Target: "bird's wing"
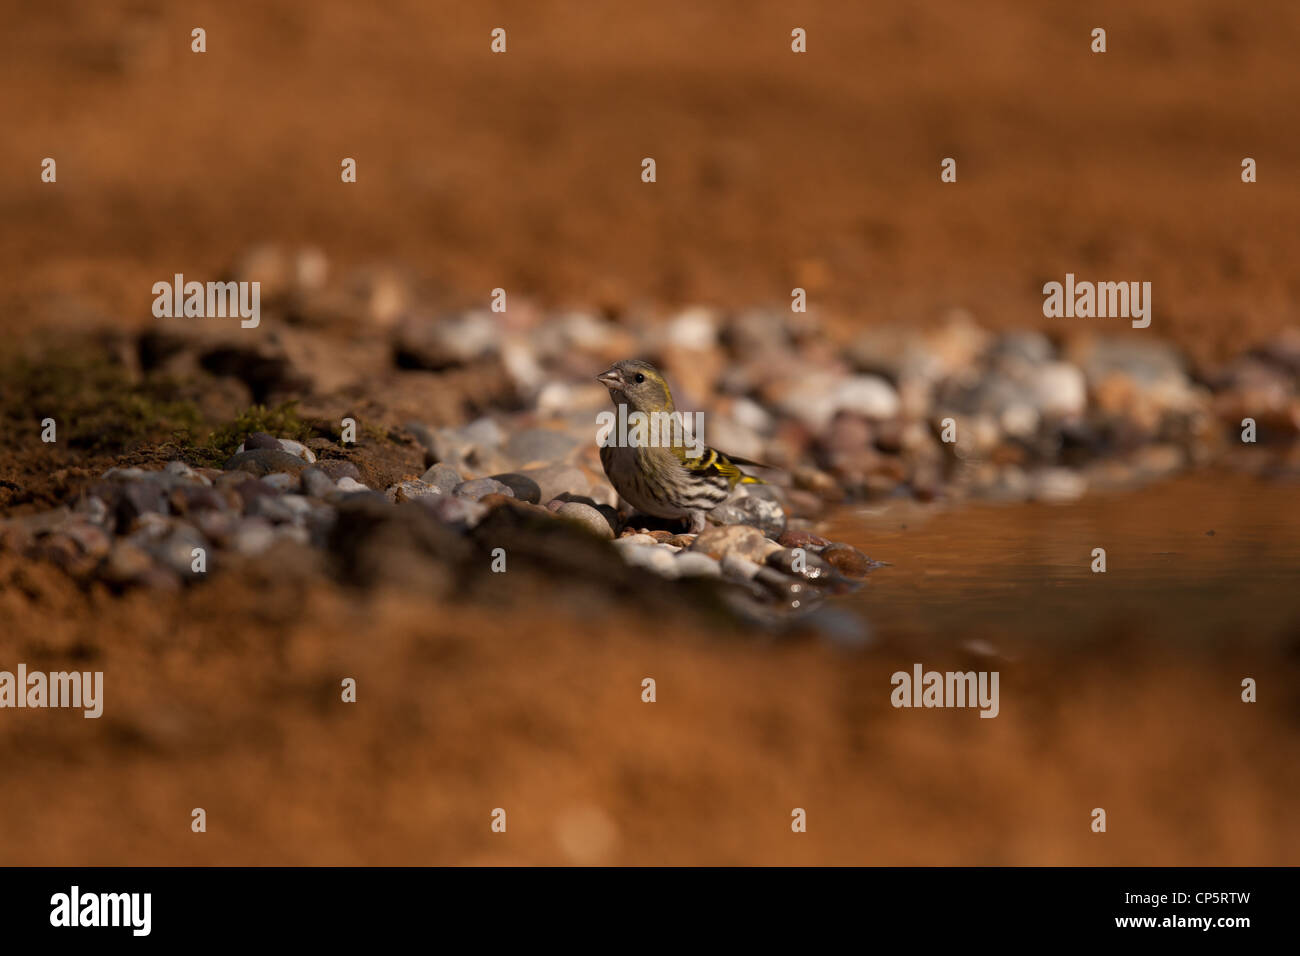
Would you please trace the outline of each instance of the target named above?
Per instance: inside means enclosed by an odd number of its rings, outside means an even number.
[[[685,469],[693,474],[705,477],[722,477],[733,485],[740,483],[765,483],[760,479],[745,473],[738,467],[738,463],[759,467],[766,467],[743,458],[732,458],[710,447],[705,449],[702,455],[695,457],[686,456],[682,448],[681,463]]]

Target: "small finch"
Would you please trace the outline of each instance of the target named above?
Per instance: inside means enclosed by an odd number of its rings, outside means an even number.
[[[659,442],[640,441],[620,447],[617,441],[607,441],[600,449],[601,464],[618,494],[639,512],[662,518],[689,518],[691,533],[703,532],[707,513],[727,499],[738,484],[764,484],[763,480],[743,472],[736,464],[758,465],[744,459],[732,458],[683,435],[682,427],[661,429]],[[627,406],[629,414],[640,411],[644,416],[670,416],[681,423],[667,382],[651,364],[637,360],[623,360],[596,378],[608,388],[615,406]]]

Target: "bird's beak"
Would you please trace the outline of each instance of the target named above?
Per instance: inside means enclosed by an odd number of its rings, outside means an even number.
[[[619,388],[622,384],[622,380],[619,373],[616,369],[612,368],[598,376],[597,380],[609,388]]]

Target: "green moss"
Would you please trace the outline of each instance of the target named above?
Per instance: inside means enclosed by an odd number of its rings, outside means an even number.
[[[47,417],[56,420],[59,440],[74,448],[93,452],[122,453],[143,443],[169,441],[187,445],[202,433],[200,412],[193,402],[175,399],[175,384],[165,379],[132,381],[126,369],[105,355],[85,352],[53,353],[39,361],[24,358],[13,361],[0,372],[0,414],[10,435],[40,435],[39,423]]]
[[[265,432],[279,438],[287,438],[304,442],[315,435],[315,429],[299,417],[296,410],[297,401],[289,401],[273,408],[255,405],[242,412],[234,421],[215,430],[208,438],[201,451],[214,460],[224,461],[232,455],[249,434],[256,432]]]

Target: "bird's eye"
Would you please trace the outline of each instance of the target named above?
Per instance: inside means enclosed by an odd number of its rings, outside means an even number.
[[[646,377],[641,373],[637,373],[635,377],[635,382],[639,384],[644,383]]]

